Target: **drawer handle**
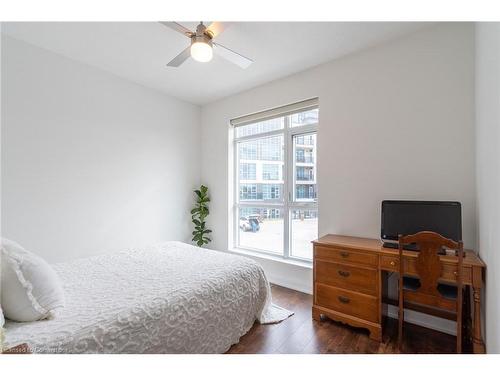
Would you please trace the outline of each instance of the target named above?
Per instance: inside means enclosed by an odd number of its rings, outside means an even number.
[[[395,266],[396,265],[395,261],[391,261],[390,264],[391,266]]]
[[[349,257],[349,253],[344,251],[340,252],[340,255],[344,258],[345,258]]]
[[[342,303],[346,304],[350,302],[350,299],[348,297],[342,296],[338,296],[338,300]]]
[[[348,277],[350,276],[350,272],[341,270],[338,270],[338,274],[343,277]]]

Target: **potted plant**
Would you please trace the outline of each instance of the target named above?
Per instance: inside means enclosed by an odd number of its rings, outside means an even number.
[[[196,197],[195,207],[191,210],[192,220],[194,226],[194,230],[192,233],[193,236],[192,241],[201,247],[206,244],[207,244],[212,240],[207,236],[213,231],[206,228],[206,224],[205,220],[209,213],[208,203],[211,201],[208,195],[208,189],[205,185],[201,185],[200,189],[194,190]]]

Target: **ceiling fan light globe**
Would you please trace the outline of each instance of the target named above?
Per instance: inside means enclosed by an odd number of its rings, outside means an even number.
[[[191,57],[195,60],[201,62],[206,62],[210,61],[213,57],[213,53],[212,46],[204,42],[196,42],[191,45],[190,51],[191,53]]]

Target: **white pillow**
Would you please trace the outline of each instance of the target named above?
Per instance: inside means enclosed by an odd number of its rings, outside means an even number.
[[[6,239],[2,239],[1,246],[1,304],[5,317],[12,320],[25,322],[38,320],[52,317],[56,309],[64,306],[64,294],[60,279],[56,273],[48,263],[38,256],[26,250],[16,243]]]

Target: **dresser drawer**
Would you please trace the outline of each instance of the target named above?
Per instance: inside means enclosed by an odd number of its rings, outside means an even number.
[[[386,270],[394,272],[399,272],[399,256],[397,255],[381,255],[380,260],[380,265],[383,270]]]
[[[382,254],[380,260],[381,269],[394,272],[399,272],[399,256]],[[456,282],[458,267],[456,263],[446,263],[442,262],[442,274],[441,281]],[[418,258],[416,256],[412,258],[405,257],[404,269],[405,275],[412,276],[418,276],[416,263]],[[470,267],[463,267],[463,283],[470,284],[472,283],[472,271]]]
[[[369,253],[355,251],[346,249],[325,247],[319,246],[314,246],[314,253],[315,257],[330,260],[366,265],[374,267],[378,267],[378,255]]]
[[[375,269],[363,268],[350,265],[317,259],[314,261],[314,269],[315,281],[322,284],[338,287],[355,291],[368,294],[377,295],[378,287],[378,271]]]
[[[450,263],[442,263],[442,276],[441,280],[443,281],[456,282],[458,274],[458,265]],[[463,267],[462,278],[462,283],[472,284],[472,269],[469,267]]]
[[[320,283],[315,283],[315,304],[319,306],[369,321],[377,323],[379,322],[378,311],[378,300],[376,297],[325,285]]]

